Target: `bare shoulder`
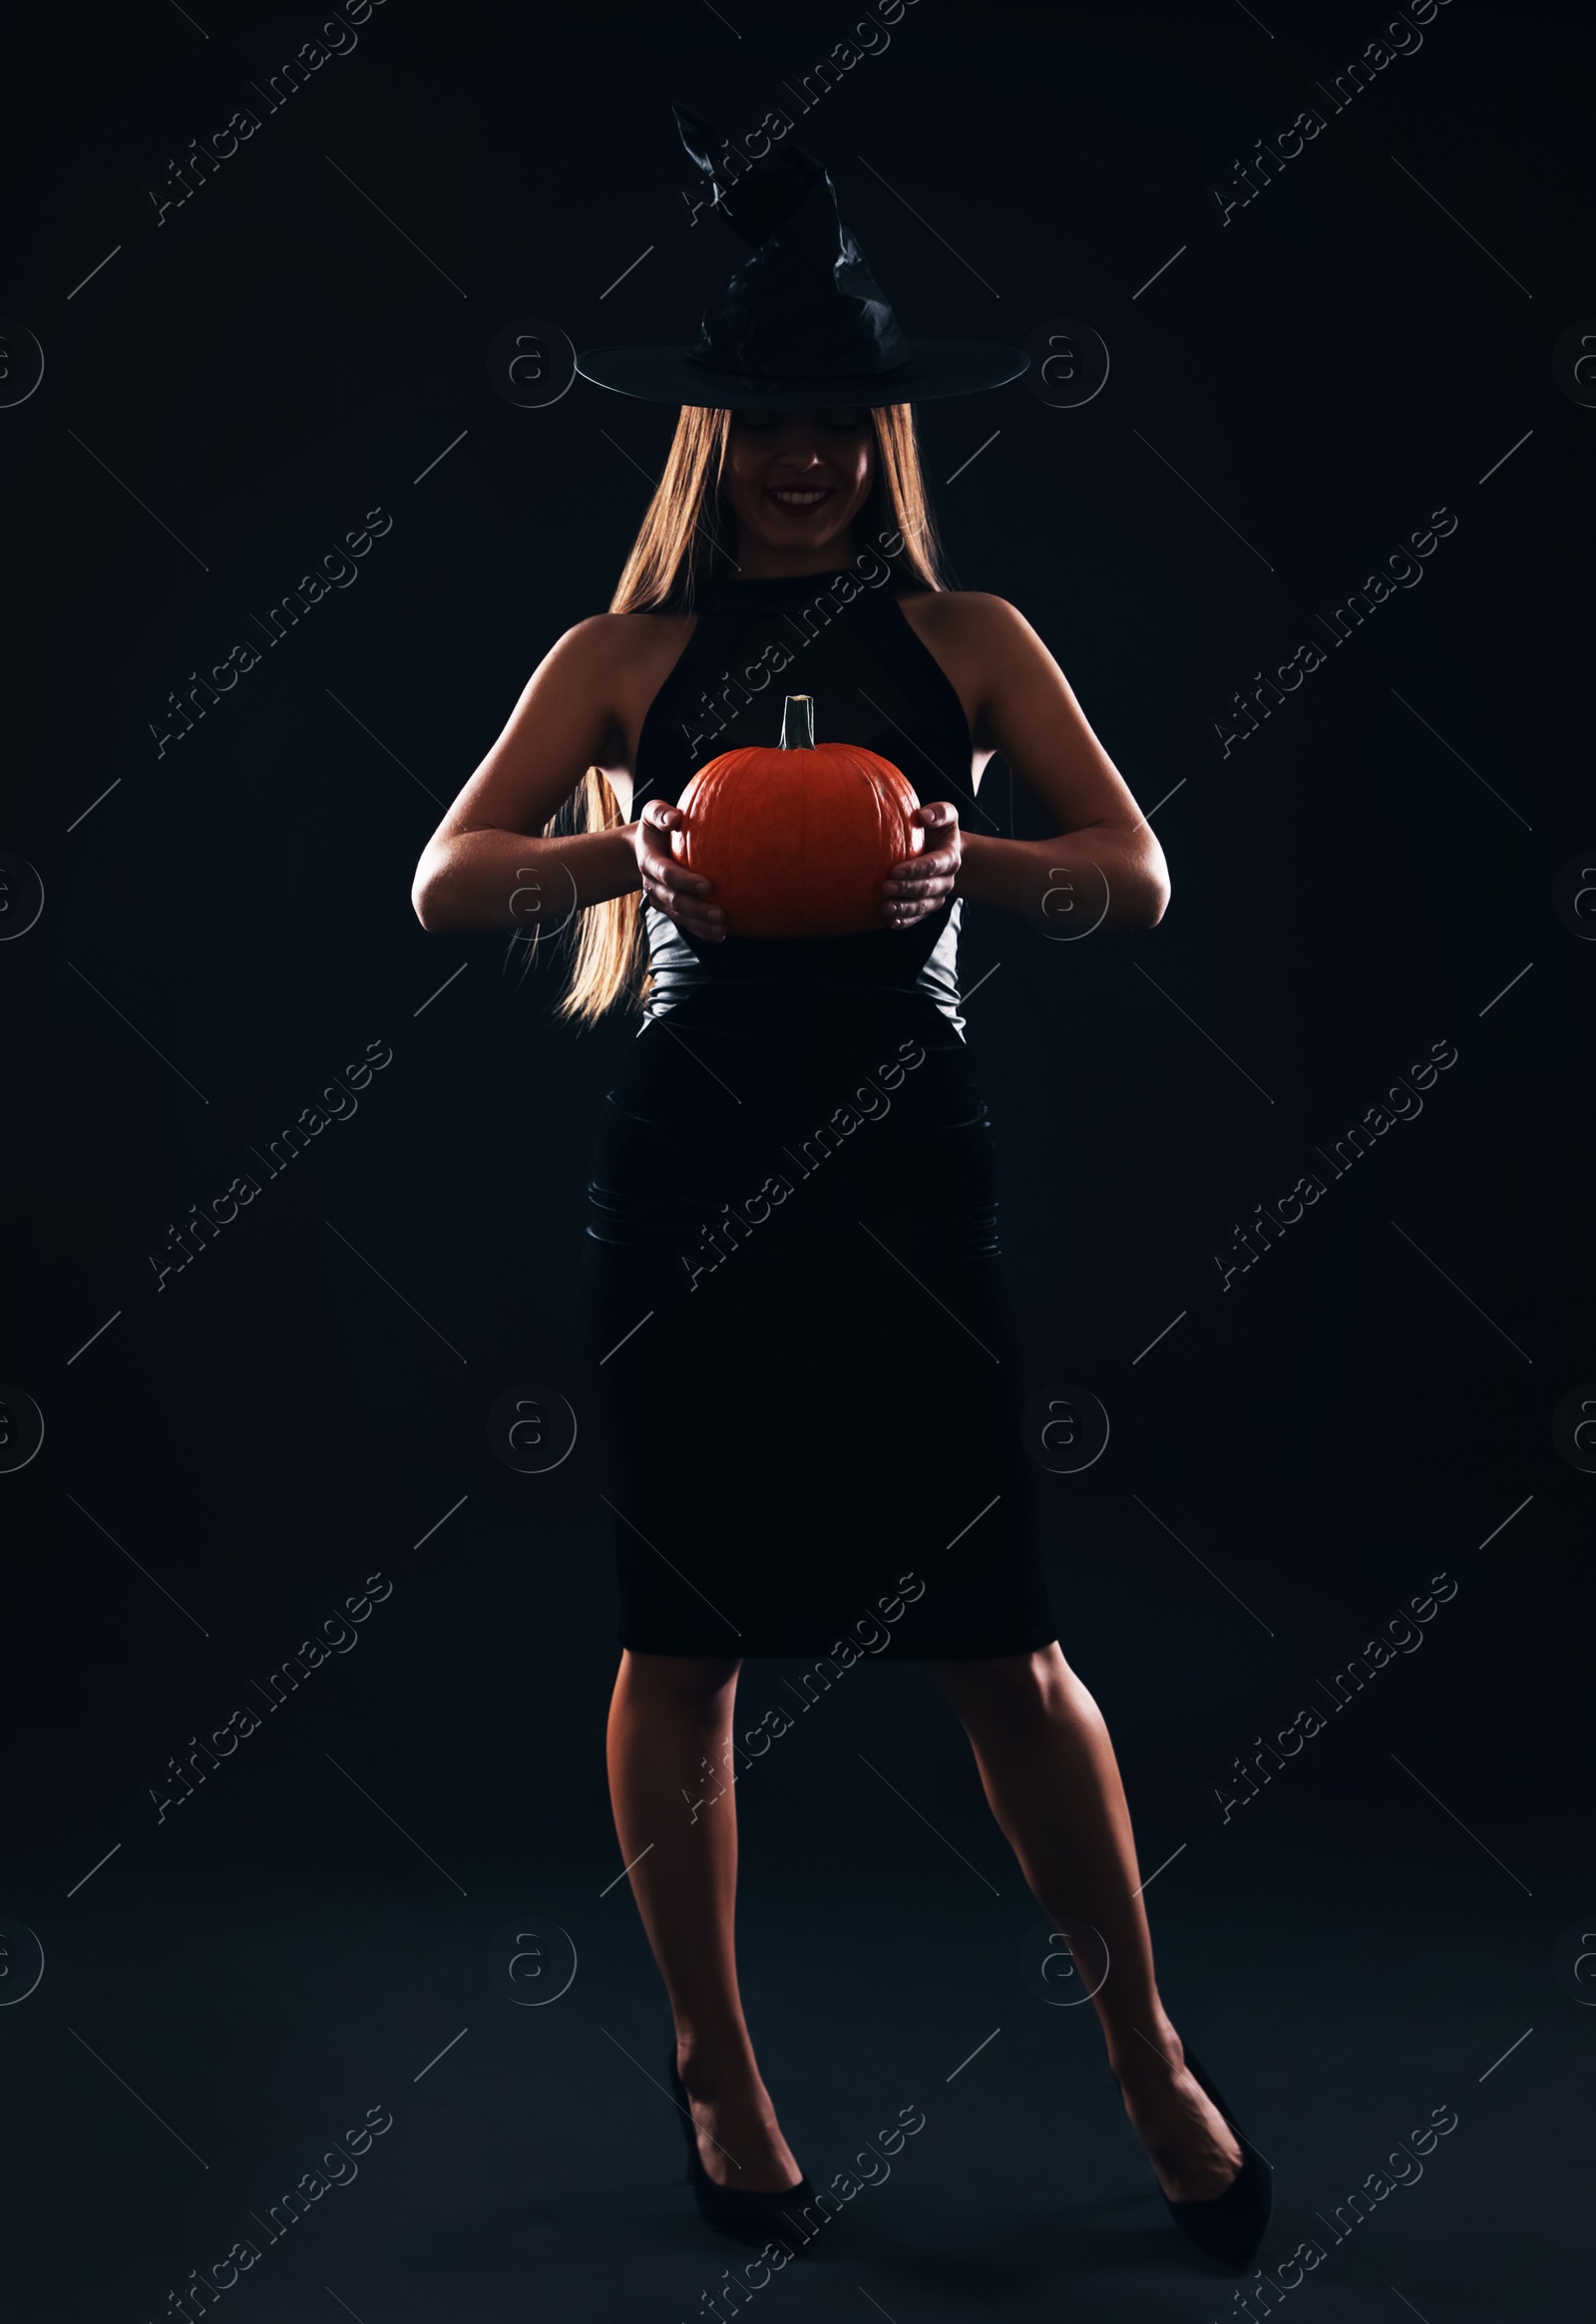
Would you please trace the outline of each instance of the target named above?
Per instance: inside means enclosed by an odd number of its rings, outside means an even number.
[[[1001,596],[982,591],[925,591],[904,595],[899,600],[906,619],[957,689],[979,745],[986,732],[988,707],[996,696],[1005,694],[1055,667],[1045,645],[1020,611]]]
[[[1020,648],[1036,634],[1020,610],[1001,596],[983,591],[928,590],[904,595],[899,599],[906,616],[927,643],[936,642],[990,653],[1002,647]]]
[[[645,612],[605,613],[588,616],[567,629],[550,648],[529,686],[529,694],[545,699],[570,698],[601,706],[608,725],[604,747],[607,759],[622,764],[646,706],[683,650],[693,625],[693,616]]]
[[[630,667],[662,651],[669,657],[679,648],[684,632],[691,628],[692,616],[649,612],[601,613],[587,616],[565,631],[550,651],[575,669],[586,671],[614,670]]]

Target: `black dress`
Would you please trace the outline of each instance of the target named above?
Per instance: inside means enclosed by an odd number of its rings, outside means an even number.
[[[654,977],[647,1014],[605,1103],[594,1145],[581,1276],[588,1375],[616,1555],[623,1648],[677,1656],[974,1657],[1027,1653],[1057,1636],[1036,1544],[1033,1473],[1016,1425],[1024,1396],[999,1255],[992,1128],[968,1062],[957,1000],[958,900],[913,927],[832,940],[700,943],[645,906]],[[891,581],[867,587],[854,573],[713,583],[687,645],[649,709],[639,738],[632,813],[651,797],[676,801],[694,769],[725,749],[778,742],[785,695],[814,697],[816,742],[850,740],[898,763],[922,800],[969,805],[971,738],[958,693],[904,616]]]

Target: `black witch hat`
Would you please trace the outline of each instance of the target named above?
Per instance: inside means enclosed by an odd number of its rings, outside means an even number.
[[[988,341],[912,338],[905,334],[840,212],[830,172],[803,150],[784,142],[733,179],[714,156],[727,142],[698,117],[673,106],[682,145],[708,182],[712,203],[751,251],[733,272],[720,304],[707,310],[695,345],[596,347],[577,356],[577,370],[595,383],[646,401],[738,410],[859,406],[948,398],[1005,384],[1026,370],[1029,358],[1018,348]]]

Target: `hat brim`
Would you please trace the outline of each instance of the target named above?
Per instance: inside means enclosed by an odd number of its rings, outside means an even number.
[[[1029,368],[1029,356],[1022,350],[995,342],[912,338],[910,362],[893,371],[870,374],[772,378],[716,370],[694,359],[686,346],[623,346],[590,349],[576,356],[576,370],[593,383],[641,400],[710,409],[750,410],[876,408],[895,403],[939,400],[983,391],[1011,382]]]

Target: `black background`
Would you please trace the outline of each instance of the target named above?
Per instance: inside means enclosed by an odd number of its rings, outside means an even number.
[[[851,27],[846,11],[667,5],[565,12],[389,1],[276,113],[250,96],[321,20],[204,3],[38,15],[9,34],[4,314],[43,345],[41,384],[0,414],[9,508],[7,803],[0,847],[43,878],[43,913],[1,948],[11,1112],[3,1380],[44,1414],[42,1450],[7,1475],[8,1978],[39,1987],[7,2013],[15,2316],[154,2316],[373,2103],[396,2119],[346,2188],[219,2300],[247,2317],[687,2314],[734,2256],[693,2221],[657,2077],[664,2007],[608,1822],[601,1743],[615,1611],[591,1433],[552,1474],[516,1475],[489,1447],[489,1407],[523,1382],[568,1392],[587,1138],[631,1022],[573,1033],[498,936],[424,935],[408,902],[416,856],[559,633],[608,602],[673,418],[587,385],[520,409],[490,376],[489,346],[520,318],[592,343],[687,337],[734,253],[716,220],[689,224],[669,99],[745,132]],[[1552,350],[1595,311],[1587,42],[1573,19],[1451,3],[1341,112],[1323,91],[1386,21],[1358,7],[1031,9],[922,1],[799,122],[908,329],[1015,340],[1067,317],[1102,335],[1107,384],[1073,409],[1014,386],[920,413],[956,584],[1008,596],[1039,629],[1165,845],[1174,899],[1159,929],[1060,944],[967,906],[969,1032],[1003,1151],[1005,1241],[1034,1382],[1089,1389],[1111,1420],[1102,1458],[1043,1484],[1062,1647],[1106,1710],[1133,1806],[1166,1998],[1278,2167],[1272,2265],[1439,2104],[1460,2130],[1315,2273],[1302,2313],[1497,2317],[1569,2283],[1589,2019],[1568,1980],[1585,1922],[1588,1476],[1557,1448],[1553,1412],[1596,1373],[1581,1261],[1593,950],[1556,882],[1587,845],[1591,410]],[[915,1669],[879,1667],[841,1690],[746,1786],[741,1954],[761,2062],[813,2177],[912,2101],[929,2128],[836,2233],[842,2257],[770,2287],[768,2309],[934,2315],[1230,2313],[1173,2239],[1084,2020],[1038,2001],[1020,1965],[1040,1918],[987,1814],[964,1741]],[[1460,1585],[1423,1636],[1255,1799],[1223,1815],[1229,1765],[1439,1573]],[[163,1768],[375,1573],[394,1591],[272,1724],[158,1822]],[[372,1041],[393,1055],[340,1121],[162,1289],[150,1256]],[[1213,1257],[1438,1041],[1457,1061],[1257,1267],[1223,1285]],[[394,520],[339,588],[164,751],[169,698],[375,509]],[[1229,704],[1438,510],[1458,519],[1422,570],[1243,742]],[[557,2008],[515,2009],[493,1983],[503,1930],[567,1930],[580,1968]],[[1310,105],[1326,129],[1228,220],[1213,190]],[[160,221],[149,189],[244,105],[260,129]],[[714,1419],[661,1352],[656,1390],[678,1407],[681,1478],[713,1477]],[[999,762],[981,804],[1020,837],[1046,827]],[[751,1715],[795,1673],[749,1664]]]

